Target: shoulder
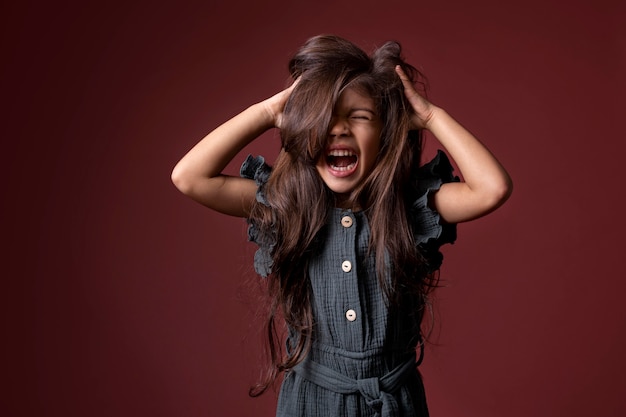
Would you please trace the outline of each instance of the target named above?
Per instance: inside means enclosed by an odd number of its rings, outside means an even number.
[[[271,166],[267,164],[264,157],[259,155],[255,157],[249,154],[242,164],[240,171],[240,176],[244,178],[254,180],[257,186],[256,201],[268,206],[263,189],[271,174],[272,170]]]
[[[435,157],[415,171],[414,183],[416,190],[409,209],[409,220],[413,229],[414,240],[428,262],[429,268],[433,271],[439,268],[443,257],[439,251],[440,247],[447,243],[453,243],[456,239],[456,224],[446,223],[431,203],[432,196],[440,189],[443,184],[451,182],[458,182],[459,178],[454,175],[454,170],[446,154],[442,151],[438,151]]]

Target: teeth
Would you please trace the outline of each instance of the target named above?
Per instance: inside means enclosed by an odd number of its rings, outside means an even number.
[[[351,151],[347,150],[343,149],[344,150],[332,150],[327,154],[330,156],[352,156],[355,154]]]
[[[332,169],[336,171],[341,172],[350,171],[354,169],[357,163],[357,157],[356,153],[349,149],[333,149],[328,151],[327,156],[327,162]],[[347,161],[344,160],[341,166],[337,165],[335,158],[346,158],[346,157],[354,159],[354,162],[344,165]]]
[[[347,166],[337,166],[331,165],[331,168],[336,171],[347,171],[353,169],[356,164],[354,163],[351,164]]]

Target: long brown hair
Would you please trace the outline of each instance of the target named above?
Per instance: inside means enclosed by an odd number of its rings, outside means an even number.
[[[307,273],[310,256],[323,242],[318,239],[330,209],[335,206],[335,196],[324,184],[316,169],[316,163],[325,148],[333,109],[342,91],[349,86],[373,98],[377,112],[382,121],[381,147],[374,167],[367,177],[350,195],[353,205],[366,209],[371,230],[370,251],[375,254],[377,276],[390,306],[410,305],[416,327],[414,331],[418,334],[426,297],[432,285],[432,275],[425,272],[424,261],[416,247],[407,215],[409,201],[414,195],[413,174],[420,161],[422,140],[421,132],[409,132],[410,106],[404,97],[403,86],[394,68],[399,64],[413,81],[424,88],[424,79],[416,69],[404,62],[398,42],[387,42],[369,55],[348,40],[329,35],[321,35],[309,39],[289,62],[289,72],[294,79],[300,77],[300,82],[293,90],[285,107],[281,137],[282,148],[276,160],[268,181],[263,189],[267,205],[257,203],[252,209],[250,221],[267,240],[275,242],[272,252],[272,272],[266,279],[270,301],[267,329],[271,367],[262,381],[250,391],[253,396],[262,394],[282,371],[292,368],[306,356],[312,340],[314,324],[310,299],[311,290]],[[292,336],[286,353],[280,348],[285,328],[278,324],[283,320]]]

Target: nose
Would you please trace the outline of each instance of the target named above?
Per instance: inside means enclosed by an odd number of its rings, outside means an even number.
[[[334,116],[331,121],[329,132],[329,136],[346,136],[349,131],[349,127],[347,122],[344,118],[340,117]]]

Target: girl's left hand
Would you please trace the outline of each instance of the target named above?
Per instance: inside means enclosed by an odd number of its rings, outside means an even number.
[[[463,181],[443,184],[433,196],[432,201],[433,207],[447,223],[459,223],[480,217],[494,210],[506,201],[512,191],[512,182],[504,168],[479,140],[441,108],[432,104],[418,93],[401,67],[397,66],[395,69],[404,86],[404,93],[412,108],[411,121],[412,128],[428,129],[455,161],[463,177]]]
[[[411,117],[412,125],[412,129],[428,129],[430,121],[431,121],[437,107],[427,100],[416,91],[412,83],[400,66],[398,65],[394,68],[403,83],[404,89],[404,93],[413,108],[413,113]]]

